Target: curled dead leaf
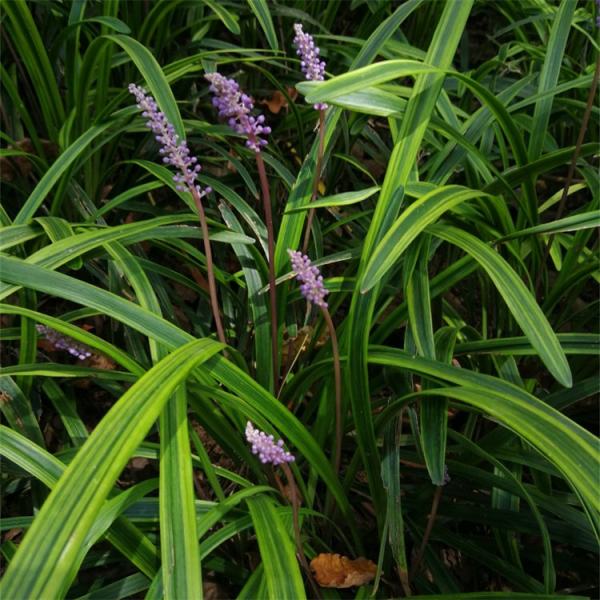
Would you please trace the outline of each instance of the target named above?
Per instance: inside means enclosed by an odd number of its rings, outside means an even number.
[[[269,111],[275,114],[278,114],[282,108],[288,109],[288,103],[287,99],[281,91],[277,90],[273,92],[273,93],[270,99],[265,99],[258,102],[263,105],[266,105]],[[293,88],[287,88],[287,92],[291,99],[295,100],[297,96],[297,91]]]
[[[321,553],[311,561],[310,566],[317,582],[321,587],[340,588],[346,588],[363,585],[373,580],[376,574],[377,568],[376,564],[369,560],[361,557],[353,560],[347,557],[336,554],[331,554]]]

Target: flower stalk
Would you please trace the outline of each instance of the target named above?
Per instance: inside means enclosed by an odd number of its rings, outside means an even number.
[[[322,276],[319,270],[304,253],[288,250],[292,267],[297,279],[301,282],[300,291],[307,300],[320,308],[329,332],[332,345],[332,352],[334,367],[335,395],[335,442],[333,463],[335,472],[339,473],[341,461],[341,452],[343,435],[341,366],[340,362],[339,347],[335,327],[332,320],[325,297],[329,292],[324,285]]]
[[[301,59],[300,63],[301,69],[307,80],[323,82],[326,64],[320,58],[320,48],[316,46],[313,37],[309,34],[304,32],[301,24],[295,23],[294,28],[295,36],[293,42]],[[319,141],[313,186],[310,202],[316,201],[318,189],[321,173],[321,166],[324,152],[325,112],[328,107],[326,103],[317,103],[313,105],[314,109],[319,111]],[[302,252],[306,253],[308,249],[312,227],[312,223],[314,219],[315,209],[310,208],[308,215],[302,248]]]
[[[207,222],[204,209],[201,198],[197,191],[193,189],[192,194],[199,216],[201,227],[207,266],[207,270],[211,307],[219,341],[226,345],[226,338],[220,315],[214,270],[211,244],[210,242]]]
[[[278,330],[278,326],[275,266],[275,253],[274,230],[270,194],[270,190],[268,182],[263,158],[261,152],[256,152],[256,161],[261,187],[267,232],[269,280],[269,292],[271,315],[271,341],[273,372],[273,378],[274,394],[277,395],[279,391]]]
[[[310,570],[305,557],[302,544],[299,520],[300,501],[298,488],[289,464],[295,461],[295,457],[283,448],[284,442],[280,438],[276,443],[273,435],[269,435],[257,429],[248,420],[245,432],[246,439],[251,445],[251,450],[253,454],[257,455],[262,464],[270,464],[274,467],[281,466],[288,482],[290,492],[292,508],[294,533],[297,557],[318,594],[318,589],[314,583]],[[275,472],[275,479],[283,496],[287,497],[279,478]]]
[[[201,167],[196,157],[191,155],[186,140],[180,141],[174,127],[159,109],[155,99],[142,88],[134,84],[129,84],[129,91],[135,96],[138,108],[142,111],[142,116],[148,119],[146,126],[150,128],[161,147],[159,152],[163,157],[163,163],[173,166],[178,172],[173,178],[176,183],[177,190],[190,193],[194,200],[199,216],[202,233],[207,264],[207,272],[211,307],[219,341],[226,345],[226,339],[221,319],[216,287],[212,254],[206,218],[202,202],[202,198],[212,191],[209,187],[203,189],[195,182]]]
[[[287,463],[283,463],[282,468],[288,482],[291,497],[293,524],[297,558],[305,572],[314,592],[314,597],[318,599],[321,597],[318,585],[315,581],[305,556],[302,543],[299,518],[300,506],[300,499],[297,485],[291,469]]]
[[[269,186],[261,150],[267,144],[267,140],[260,136],[268,135],[271,131],[270,127],[264,125],[265,119],[263,115],[255,117],[251,115],[254,105],[252,100],[247,94],[243,93],[235,80],[226,78],[217,72],[204,76],[210,83],[210,90],[214,96],[212,102],[217,109],[220,117],[226,120],[229,126],[236,132],[247,137],[246,146],[254,151],[261,188],[268,239],[269,287],[271,322],[271,342],[274,394],[277,395],[279,388],[278,343],[278,330],[277,303],[275,281],[275,253],[274,230]]]

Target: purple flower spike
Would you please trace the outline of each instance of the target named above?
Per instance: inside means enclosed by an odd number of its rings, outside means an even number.
[[[301,68],[307,80],[320,81],[324,81],[325,62],[319,58],[320,50],[315,44],[313,37],[309,34],[304,32],[301,24],[295,23],[294,28],[296,35],[293,42],[297,49],[297,53],[301,58]],[[328,105],[324,103],[318,103],[313,105],[316,110],[324,110],[328,108]]]
[[[246,438],[252,447],[252,453],[258,456],[263,465],[269,463],[275,466],[285,463],[293,462],[296,458],[291,454],[283,449],[283,439],[275,443],[273,435],[268,435],[261,431],[253,427],[252,423],[248,420],[245,432]]]
[[[41,324],[37,324],[36,328],[39,334],[44,336],[57,350],[64,350],[81,360],[89,358],[92,354],[88,347],[75,341],[71,338],[66,336],[51,328]]]
[[[302,295],[308,300],[318,306],[326,309],[328,305],[324,297],[330,292],[325,287],[323,283],[323,278],[318,268],[312,265],[311,260],[305,255],[298,251],[287,250],[290,257],[292,268],[296,275],[296,277],[302,284],[300,288]]]
[[[246,146],[258,153],[263,146],[267,145],[267,141],[259,136],[271,134],[271,128],[264,125],[265,117],[261,115],[255,117],[250,114],[254,107],[252,99],[240,90],[238,83],[232,79],[228,79],[216,72],[204,75],[211,85],[209,89],[214,95],[212,103],[218,110],[219,117],[223,118],[234,131],[247,137]]]
[[[196,191],[201,198],[212,191],[208,186],[205,190],[195,183],[201,168],[196,156],[191,156],[186,140],[179,142],[179,137],[175,132],[174,126],[169,122],[163,112],[159,111],[156,101],[141,87],[130,83],[128,90],[135,96],[138,108],[142,111],[142,116],[148,119],[146,124],[155,135],[155,139],[161,146],[160,153],[163,157],[163,163],[174,167],[178,172],[173,178],[177,185],[177,191]]]

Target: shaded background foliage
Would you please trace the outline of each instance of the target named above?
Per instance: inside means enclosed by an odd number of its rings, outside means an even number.
[[[262,467],[242,440],[247,419],[284,439],[297,458],[293,470],[302,498],[302,550],[309,560],[321,552],[368,557],[379,565],[375,582],[350,590],[319,590],[324,597],[591,597],[597,596],[598,192],[598,39],[595,2],[570,0],[440,1],[216,2],[212,0],[29,2],[17,0],[2,4],[0,277],[2,281],[2,553],[7,569],[2,590],[6,597],[189,598],[202,596],[294,598],[317,593],[295,557],[292,509],[280,472]],[[203,74],[216,70],[237,79],[273,128],[265,155],[275,220],[279,357],[285,378],[278,397],[273,396],[265,228],[254,156],[215,114]],[[200,181],[216,190],[206,202],[220,300],[230,348],[215,343],[201,233],[194,204],[174,183],[126,88],[131,82],[146,86],[204,166]],[[342,354],[344,437],[339,478],[330,464],[335,442],[333,354],[326,326],[318,311],[309,312],[289,272],[287,249],[301,246],[318,150],[315,102],[327,101],[324,165],[309,254],[324,273]],[[315,35],[328,66],[325,84],[303,83],[292,42],[295,21]],[[40,322],[92,349],[93,356],[80,362],[37,336]]]

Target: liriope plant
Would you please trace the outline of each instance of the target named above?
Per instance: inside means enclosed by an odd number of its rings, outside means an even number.
[[[591,398],[598,392],[597,270],[598,182],[598,116],[594,106],[599,69],[595,5],[582,2],[512,2],[298,3],[293,7],[264,2],[120,4],[29,4],[20,0],[3,5],[7,50],[2,59],[2,212],[0,267],[4,352],[0,383],[4,502],[2,552],[6,565],[0,590],[6,598],[102,597],[197,598],[206,595],[247,598],[351,597],[356,591],[331,590],[310,564],[317,554],[364,556],[376,563],[374,581],[343,572],[332,584],[359,586],[358,595],[451,598],[544,598],[593,597],[599,523],[597,491],[598,449]],[[141,134],[140,108],[156,139]]]

